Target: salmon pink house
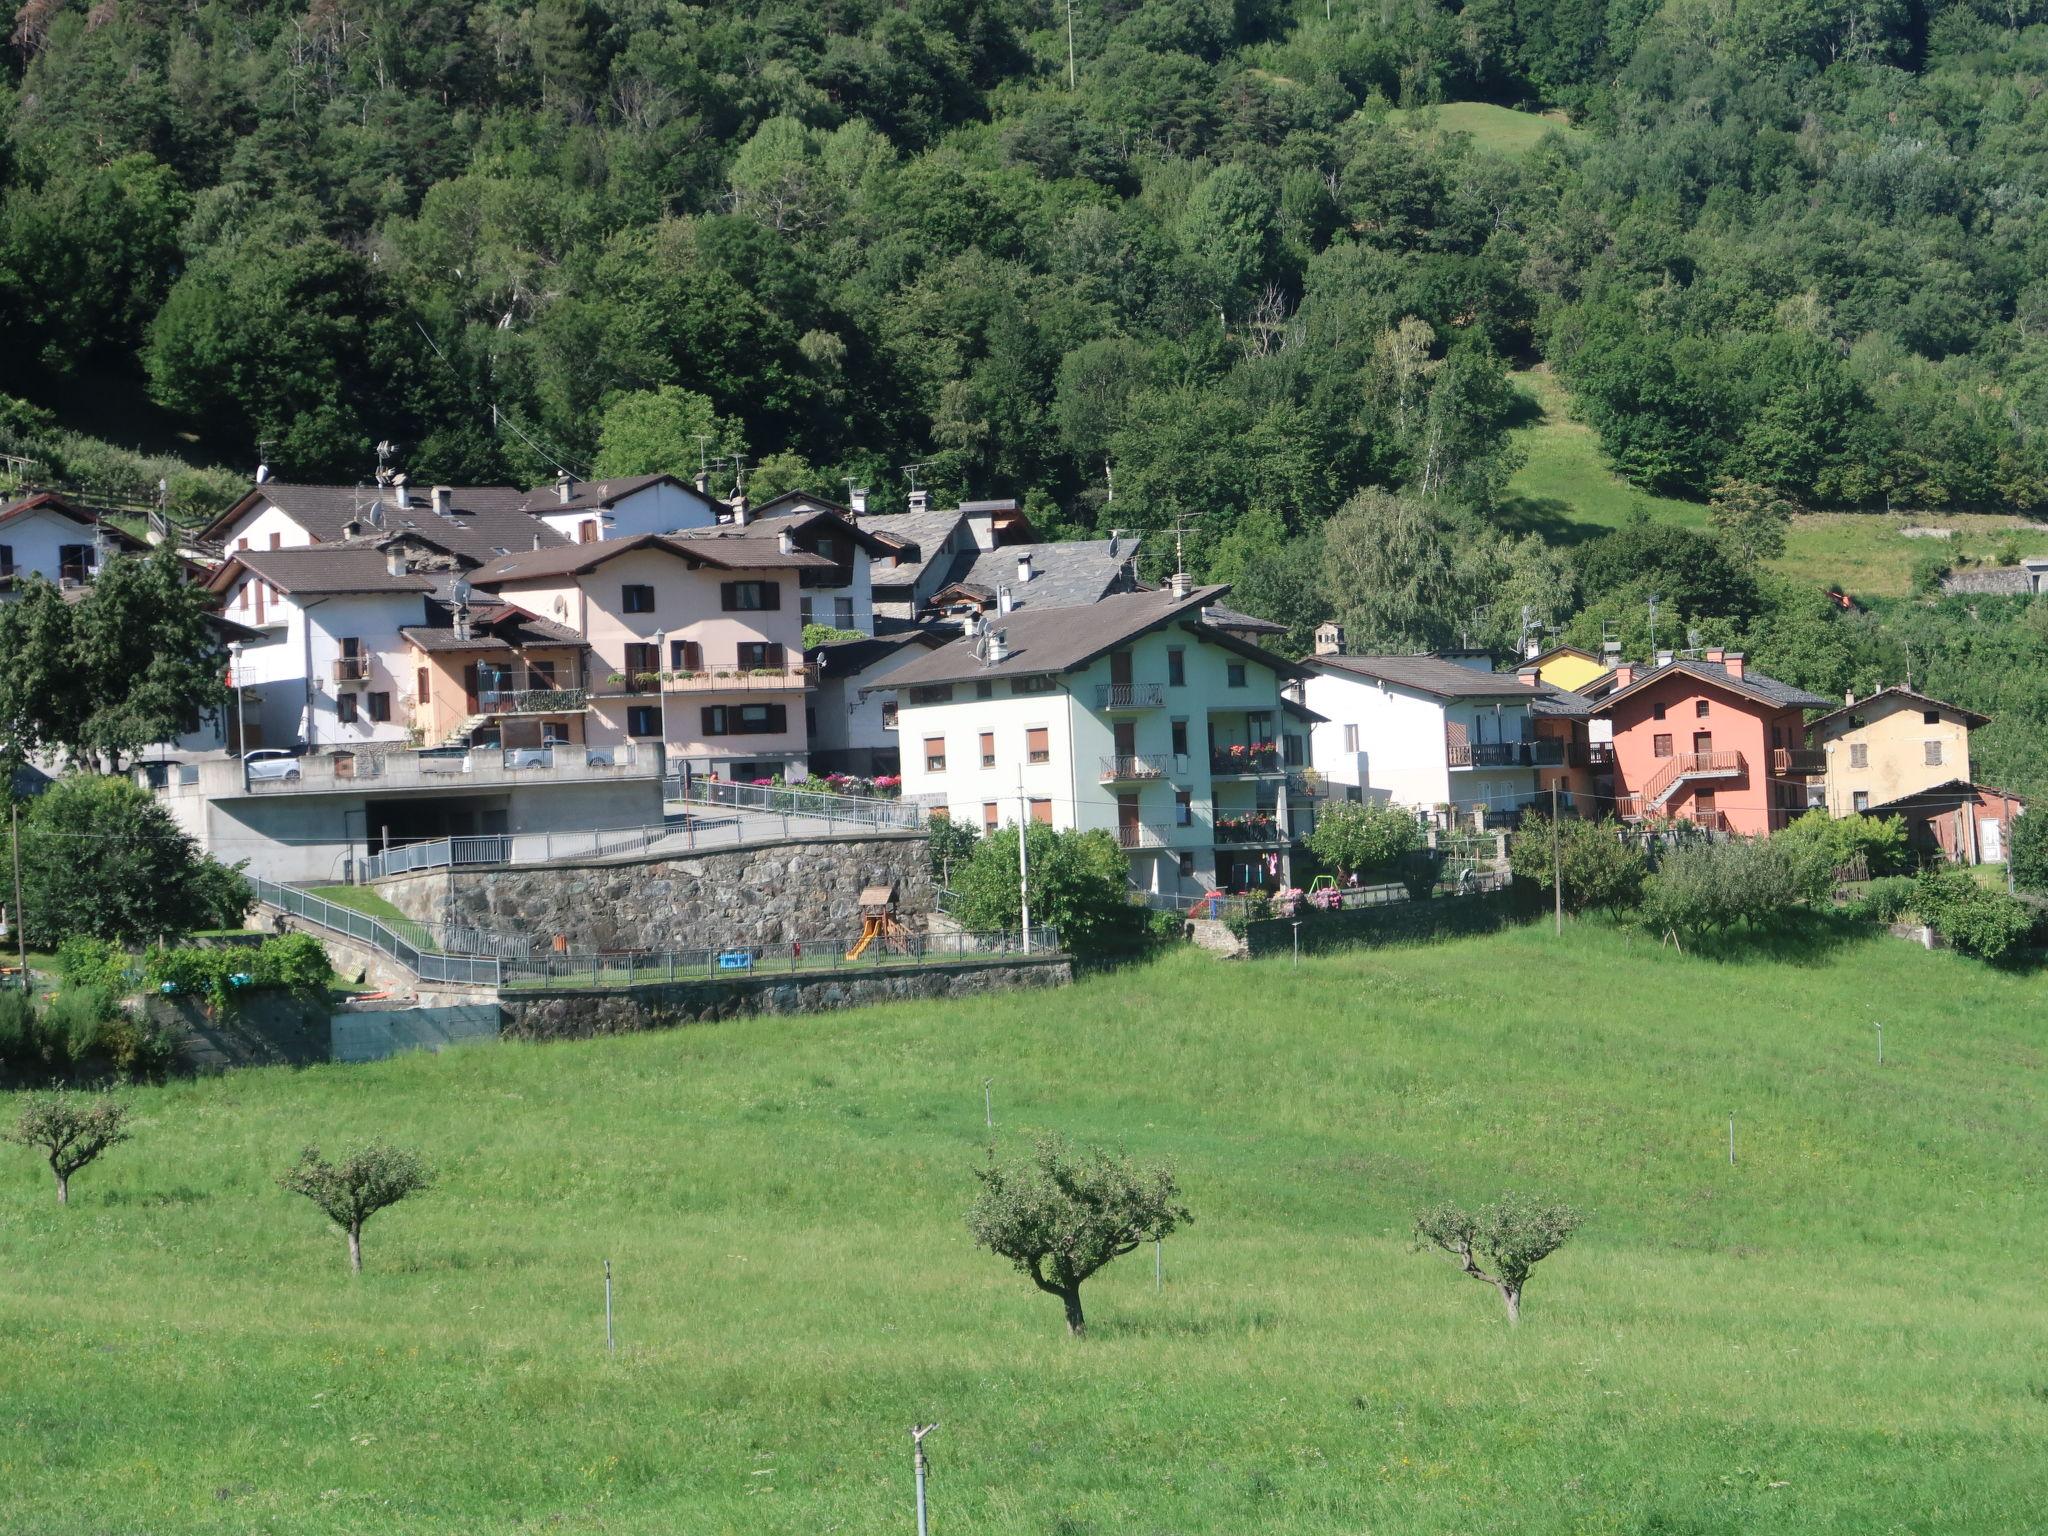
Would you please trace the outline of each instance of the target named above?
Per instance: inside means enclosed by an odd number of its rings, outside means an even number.
[[[1604,767],[1610,783],[1602,786],[1624,819],[1681,818],[1718,831],[1756,837],[1776,830],[1804,812],[1811,759],[1805,748],[1805,710],[1827,707],[1833,702],[1749,669],[1742,654],[1709,648],[1698,659],[1660,656],[1655,666],[1620,665],[1584,692],[1595,696],[1589,723],[1607,723],[1608,742],[1593,730],[1595,767]]]

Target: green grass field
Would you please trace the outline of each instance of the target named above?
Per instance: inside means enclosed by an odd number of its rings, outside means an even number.
[[[1531,402],[1532,416],[1511,434],[1525,460],[1510,481],[1504,520],[1517,530],[1535,532],[1554,544],[1578,543],[1622,524],[1638,507],[1655,519],[1696,527],[1709,526],[1706,505],[1647,493],[1628,485],[1610,470],[1592,428],[1571,416],[1569,392],[1546,365],[1516,374],[1516,384]],[[1896,513],[1803,513],[1792,520],[1785,554],[1772,565],[1784,574],[1819,585],[1843,584],[1860,597],[1898,597],[1910,593],[1913,563],[1931,549],[1990,563],[2008,541],[2016,542],[2022,555],[2048,554],[2048,530],[2012,516],[1940,512]],[[1955,535],[1945,542],[1905,536],[1904,529],[1915,527],[1951,528]]]
[[[1562,113],[1532,113],[1483,102],[1454,102],[1420,109],[1398,109],[1388,114],[1390,119],[1419,129],[1472,134],[1476,146],[1514,157],[1528,153],[1551,131],[1572,139],[1583,131],[1573,127]]]
[[[348,908],[381,922],[396,935],[423,949],[439,949],[439,944],[430,929],[405,914],[374,889],[367,887],[337,884],[309,888],[308,893],[337,906]]]
[[[900,1532],[910,1529],[907,1426],[935,1420],[934,1531],[1054,1533],[1992,1532],[2041,1528],[2048,1382],[2038,1283],[2048,1252],[2041,984],[1878,938],[1783,963],[1712,963],[1590,928],[1556,941],[1541,927],[1437,946],[1233,966],[1193,952],[1046,993],[774,1019],[554,1046],[481,1047],[365,1067],[255,1072],[137,1092],[138,1138],[78,1177],[66,1212],[30,1153],[1,1148],[0,1527],[12,1533]],[[1091,1338],[1070,1343],[1055,1304],[969,1243],[960,1219],[983,1147],[982,1078],[991,1078],[1004,1149],[1050,1128],[1178,1160],[1197,1224],[1167,1244],[1163,1294],[1141,1254],[1089,1287]],[[1508,1186],[1558,1193],[1594,1213],[1580,1240],[1537,1272],[1518,1333],[1488,1291],[1407,1243],[1412,1211],[1439,1196],[1481,1200]],[[422,1148],[440,1170],[438,1189],[371,1222],[362,1278],[346,1275],[342,1239],[271,1180],[308,1140],[332,1149],[379,1133]],[[616,1262],[619,1355],[603,1352],[600,1261]],[[1888,1065],[1874,1065],[1871,1019],[1882,1010]],[[1726,1160],[1728,1112],[1739,1112],[1739,1164]]]

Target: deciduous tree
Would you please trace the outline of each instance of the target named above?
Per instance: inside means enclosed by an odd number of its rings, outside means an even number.
[[[346,1233],[351,1272],[361,1272],[361,1238],[363,1226],[372,1215],[431,1186],[431,1172],[414,1152],[373,1141],[334,1164],[323,1158],[317,1145],[305,1147],[297,1163],[278,1180],[281,1189],[307,1197]]]
[[[1509,1191],[1496,1202],[1471,1212],[1449,1201],[1418,1213],[1415,1226],[1415,1247],[1434,1248],[1446,1255],[1463,1273],[1494,1287],[1501,1297],[1510,1325],[1518,1324],[1523,1291],[1534,1266],[1561,1248],[1584,1223],[1584,1214],[1566,1204]]]
[[[43,1151],[54,1176],[58,1204],[67,1204],[69,1179],[113,1145],[128,1140],[128,1105],[110,1096],[53,1091],[25,1094],[14,1126],[7,1134],[7,1139]]]

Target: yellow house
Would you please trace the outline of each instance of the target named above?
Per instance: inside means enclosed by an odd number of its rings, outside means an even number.
[[[1530,659],[1523,665],[1536,667],[1541,680],[1556,687],[1575,692],[1608,672],[1610,667],[1598,657],[1573,647],[1561,645]]]
[[[1843,707],[1810,723],[1810,741],[1824,754],[1826,810],[1835,817],[1883,806],[1933,786],[1970,781],[1969,731],[1990,722],[1989,717],[1898,687],[1890,687],[1861,700],[1850,699]]]

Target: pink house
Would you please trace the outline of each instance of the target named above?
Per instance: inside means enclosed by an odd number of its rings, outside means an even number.
[[[1594,743],[1596,760],[1606,758],[1616,810],[1625,819],[1674,818],[1741,835],[1766,835],[1803,813],[1807,803],[1806,776],[1811,759],[1805,750],[1805,709],[1828,707],[1833,702],[1748,669],[1742,654],[1709,648],[1698,659],[1660,657],[1657,666],[1622,664],[1584,692],[1597,697],[1590,719],[1610,724],[1611,743]]]

